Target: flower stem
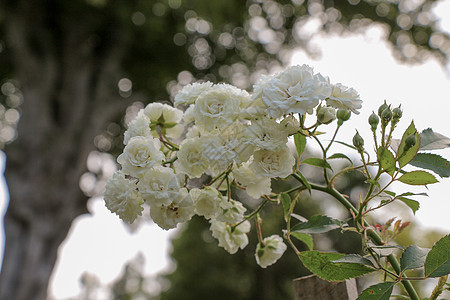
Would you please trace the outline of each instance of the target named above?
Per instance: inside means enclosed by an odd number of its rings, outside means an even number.
[[[329,186],[323,186],[311,183],[310,184],[312,189],[324,192],[332,196],[337,200],[345,207],[350,211],[357,215],[358,211],[349,200],[348,200],[340,193],[334,188]],[[417,293],[409,280],[403,276],[402,283],[412,300],[418,300],[420,299]],[[385,245],[385,243],[375,230],[368,230],[369,237],[373,243],[380,246]],[[396,257],[391,253],[387,258],[394,270],[398,275],[401,274],[401,268],[399,263]],[[370,223],[369,225],[366,221],[362,221],[364,227],[371,228]],[[293,175],[298,181],[302,182],[300,177],[294,173]]]

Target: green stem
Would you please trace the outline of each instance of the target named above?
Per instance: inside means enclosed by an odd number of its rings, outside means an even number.
[[[332,196],[336,199],[345,207],[357,215],[358,211],[349,200],[348,200],[340,193],[335,189],[331,187],[318,185],[310,183],[312,189],[324,192]],[[406,277],[403,277],[402,283],[412,300],[418,300],[420,299],[417,293],[411,283]],[[381,246],[386,244],[385,243],[375,230],[368,230],[369,237],[375,245]],[[391,253],[387,258],[396,273],[399,275],[401,274],[401,268],[399,263],[396,257]],[[368,228],[371,228],[370,224],[369,224],[364,220],[362,225]],[[301,182],[301,178],[297,175],[293,174],[294,177]]]

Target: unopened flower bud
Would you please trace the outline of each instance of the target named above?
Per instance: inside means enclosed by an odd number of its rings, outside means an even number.
[[[338,125],[340,126],[351,117],[351,111],[346,109],[339,109],[336,114],[338,121]]]
[[[362,152],[364,149],[364,141],[363,139],[357,131],[353,138],[353,144],[359,152]]]
[[[392,118],[394,123],[398,123],[400,119],[402,116],[402,111],[400,107],[401,106],[394,108],[392,111],[392,116],[393,114]]]
[[[405,153],[407,151],[416,144],[417,141],[416,138],[415,134],[413,134],[409,135],[405,140],[405,144],[404,149]]]
[[[377,128],[379,122],[379,118],[373,111],[372,113],[369,117],[368,121],[371,127],[372,131],[375,131]]]
[[[332,121],[336,119],[336,113],[334,108],[330,107],[324,107],[320,106],[317,110],[317,121],[322,124],[328,124],[332,122]]]
[[[384,103],[379,107],[378,111],[378,115],[381,117],[384,110],[389,107],[386,102],[385,100]]]
[[[382,123],[383,125],[387,125],[391,120],[393,115],[391,109],[388,107],[382,112],[381,117]]]

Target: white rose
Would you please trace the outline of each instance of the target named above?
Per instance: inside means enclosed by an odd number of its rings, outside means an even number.
[[[147,116],[143,113],[142,109],[138,114],[135,119],[134,119],[129,123],[128,128],[125,132],[124,135],[124,142],[123,140],[124,145],[127,145],[129,141],[132,137],[141,136],[145,137],[151,135],[150,125],[150,121]]]
[[[245,221],[235,228],[234,231],[231,231],[231,226],[226,223],[218,221],[214,219],[210,221],[211,224],[210,229],[212,232],[213,237],[215,237],[218,241],[219,246],[224,248],[228,253],[232,254],[236,253],[239,248],[243,250],[248,243],[248,238],[246,234],[250,231],[251,226],[249,221]]]
[[[206,170],[208,166],[205,159],[203,155],[204,147],[203,147],[201,139],[197,137],[193,138],[187,139],[182,142],[180,146],[179,150],[177,154],[178,159],[175,163],[175,167],[178,173],[183,173],[193,178],[197,178],[201,176]]]
[[[180,184],[177,176],[172,168],[165,167],[159,166],[155,166],[147,171],[137,184],[139,190],[142,196],[149,204],[158,205],[170,205],[173,200],[179,195]]]
[[[300,124],[299,122],[294,116],[290,115],[288,116],[286,116],[280,123],[280,124],[282,127],[282,129],[288,136],[294,134],[298,132],[300,128]]]
[[[112,177],[108,179],[105,188],[104,196],[105,206],[112,212],[118,215],[122,220],[131,224],[136,218],[142,214],[144,200],[138,192],[136,188],[136,184],[132,181],[125,178],[125,174],[121,170],[115,172]]]
[[[339,83],[332,86],[332,92],[330,96],[326,99],[327,105],[331,106],[338,109],[346,109],[350,110],[356,114],[360,113],[356,110],[362,108],[362,101],[357,91],[352,88],[347,87]]]
[[[181,188],[171,204],[169,205],[155,205],[150,202],[150,215],[153,221],[160,227],[165,230],[171,229],[176,227],[179,223],[183,223],[190,220],[194,214],[194,206],[186,188]]]
[[[287,146],[284,146],[277,151],[261,150],[256,151],[253,156],[253,160],[249,166],[256,174],[260,174],[261,176],[274,178],[277,177],[283,178],[288,176],[292,173],[292,169],[295,162],[295,160],[292,154]]]
[[[184,130],[184,126],[180,123],[183,117],[183,112],[180,110],[169,105],[156,102],[147,105],[144,110],[144,114],[150,119],[151,125],[152,133],[154,137],[159,137],[159,131],[168,137],[176,139],[180,137]]]
[[[212,130],[218,127],[224,127],[234,122],[237,118],[239,114],[240,103],[245,100],[242,99],[249,97],[248,93],[233,86],[225,84],[219,84],[211,88],[200,95],[196,101],[193,114],[197,125],[201,125],[207,130]]]
[[[237,158],[237,154],[232,147],[235,145],[229,143],[219,135],[207,135],[200,137],[200,139],[203,146],[203,156],[208,166],[207,173],[212,176],[216,176],[221,173],[225,171],[233,162]]]
[[[262,88],[262,101],[268,106],[267,111],[270,116],[274,118],[278,118],[289,113],[296,113],[303,114],[307,113],[312,114],[314,108],[318,105],[320,101],[328,97],[331,93],[331,89],[326,78],[319,74],[314,74],[312,68],[306,65],[301,66],[293,66],[278,74],[268,81]]]
[[[288,136],[287,132],[284,130],[285,128],[275,120],[270,118],[263,117],[256,120],[252,120],[251,125],[246,127],[246,138],[249,142],[255,146],[260,149],[264,149],[272,151],[275,151],[286,145]]]
[[[248,195],[256,199],[260,198],[261,196],[271,194],[271,179],[267,177],[262,176],[254,172],[253,169],[249,168],[250,161],[237,168],[233,169],[232,173],[236,180],[241,184],[246,187],[246,191]]]
[[[122,166],[122,171],[125,173],[138,178],[144,175],[146,171],[155,165],[160,164],[164,158],[164,154],[160,150],[160,141],[150,136],[148,137],[137,136],[130,139],[128,143],[125,147],[123,153],[119,156],[117,160]]]
[[[316,112],[317,117],[317,121],[322,124],[328,124],[332,122],[332,121],[336,119],[336,112],[335,108],[331,107],[327,107],[319,106]]]
[[[240,202],[233,200],[232,199],[228,200],[225,197],[225,201],[221,201],[220,203],[220,207],[221,211],[220,213],[216,215],[216,220],[223,222],[232,223],[239,222],[243,220],[246,209]]]
[[[211,187],[206,187],[202,189],[195,188],[190,191],[190,194],[195,206],[195,213],[200,216],[204,216],[206,219],[210,219],[220,212],[220,203],[224,200],[219,192],[215,188]]]
[[[262,244],[258,243],[256,250],[255,257],[258,264],[263,268],[265,268],[275,263],[283,254],[286,251],[287,247],[283,240],[280,236],[276,235],[269,236],[264,239]]]
[[[184,86],[177,94],[174,99],[174,105],[175,107],[179,105],[187,105],[194,104],[199,96],[200,95],[207,90],[213,86],[212,82],[207,81],[209,82],[198,83],[194,83]]]

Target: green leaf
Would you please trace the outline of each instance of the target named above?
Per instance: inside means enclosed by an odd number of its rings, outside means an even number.
[[[352,149],[356,150],[356,147],[353,146],[344,142],[338,141],[335,142],[338,143],[348,147]]]
[[[336,154],[331,155],[333,156],[328,157],[328,159],[345,159],[349,161],[352,166],[353,164],[353,163],[351,159],[347,156],[344,154],[340,153],[336,153]]]
[[[419,149],[420,145],[420,135],[418,134],[413,122],[411,122],[410,126],[407,128],[402,137],[399,147],[398,146],[397,158],[399,165],[400,168],[404,167],[407,164],[412,160],[417,153]],[[416,143],[408,149],[405,152],[405,142],[408,137],[413,134],[414,134],[416,138]]]
[[[280,199],[283,207],[284,212],[284,216],[286,223],[287,221],[287,216],[288,216],[291,204],[291,200],[290,196],[286,193],[281,193],[280,195]]]
[[[303,135],[299,133],[296,133],[294,136],[294,141],[297,151],[298,158],[299,160],[304,151],[306,146],[306,137]]]
[[[373,285],[367,288],[361,293],[357,299],[358,300],[389,300],[392,293],[395,282],[384,282],[374,285]]]
[[[309,250],[313,250],[314,245],[313,241],[313,237],[310,234],[297,232],[291,232],[290,235],[294,237],[298,240],[302,242],[307,246]]]
[[[311,195],[311,192],[312,188],[310,184],[306,178],[301,172],[300,172],[295,173],[299,176],[303,184],[308,190]]]
[[[314,215],[306,222],[302,222],[297,224],[291,228],[291,232],[297,232],[313,234],[318,233],[322,233],[327,232],[340,227],[340,221],[327,216],[319,215]]]
[[[332,262],[342,258],[346,255],[345,254],[337,253],[331,253],[315,251],[300,252],[299,257],[303,264],[313,273],[324,280],[333,281],[343,281],[347,279],[358,277],[376,270],[373,269],[366,266],[355,263],[334,263]]]
[[[423,130],[421,134],[420,132],[421,141],[420,150],[432,150],[448,148],[450,147],[450,139],[441,134],[435,132],[430,128]]]
[[[395,158],[391,151],[384,147],[380,147],[377,152],[377,156],[382,168],[389,174],[392,176],[394,175],[396,164]]]
[[[333,261],[333,263],[354,263],[362,265],[364,265],[375,268],[375,267],[372,262],[368,259],[360,255],[354,254],[349,254],[337,260]]]
[[[413,171],[406,173],[399,178],[398,180],[406,184],[413,185],[425,185],[434,183],[438,182],[435,177],[431,174],[425,171]]]
[[[433,246],[431,250],[428,254],[426,258],[425,265],[425,277],[439,277],[444,276],[450,273],[450,234],[442,238]]]
[[[426,257],[429,251],[429,249],[424,249],[419,247],[415,245],[411,245],[405,249],[400,260],[401,269],[402,271],[407,270],[413,269],[420,268],[424,266]]]
[[[398,199],[404,203],[409,207],[410,207],[413,212],[413,215],[420,207],[420,203],[418,201],[403,197],[399,197]]]
[[[324,160],[319,158],[311,157],[312,158],[308,158],[302,161],[301,163],[310,165],[323,168],[327,168],[332,169],[328,162]]]
[[[450,162],[438,155],[429,153],[418,153],[410,163],[413,166],[433,171],[441,177],[450,177]]]

